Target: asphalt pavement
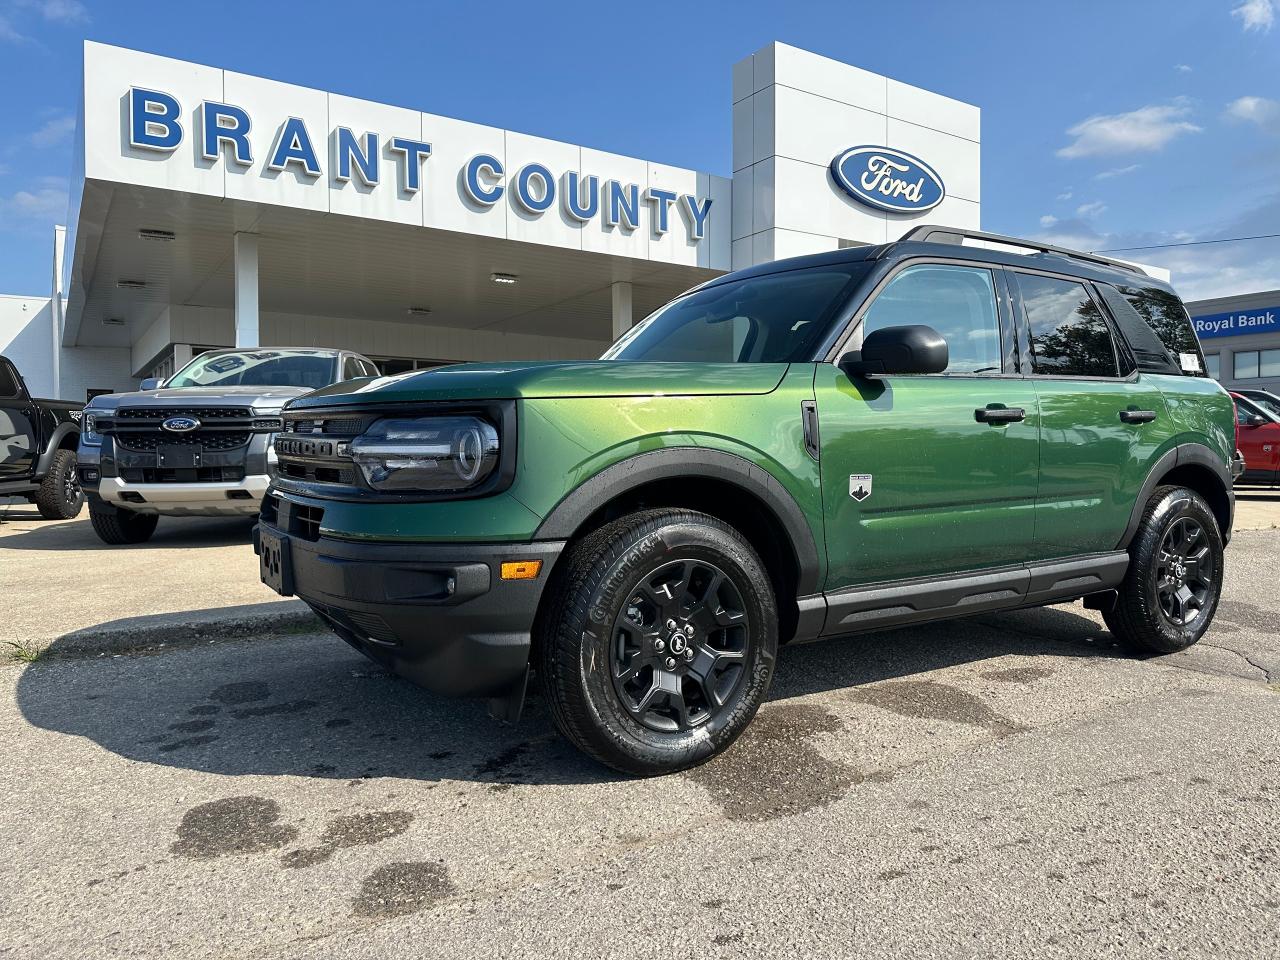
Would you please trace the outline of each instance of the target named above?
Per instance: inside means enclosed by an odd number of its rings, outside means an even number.
[[[1275,573],[1280,532],[1240,531],[1229,550],[1226,595],[1211,633],[1188,653],[1148,659],[1125,657],[1096,618],[1077,604],[970,619],[788,649],[782,653],[770,699],[744,737],[725,756],[683,775],[627,780],[589,762],[558,738],[537,695],[516,727],[491,721],[480,704],[437,699],[383,672],[327,633],[225,640],[155,654],[57,658],[0,670],[0,957],[760,957],[1273,957],[1280,932],[1280,609]]]

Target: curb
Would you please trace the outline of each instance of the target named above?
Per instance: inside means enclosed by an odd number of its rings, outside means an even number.
[[[297,600],[229,608],[223,611],[165,614],[119,620],[75,631],[50,640],[33,640],[30,645],[39,650],[40,659],[78,658],[148,651],[161,647],[172,648],[192,647],[216,641],[317,632],[328,629],[303,602]]]

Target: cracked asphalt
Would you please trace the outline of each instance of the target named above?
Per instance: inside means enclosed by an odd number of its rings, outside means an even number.
[[[1117,650],[1099,620],[1077,604],[976,618],[784,650],[769,702],[731,752],[687,774],[642,781],[620,778],[586,761],[557,737],[538,698],[515,728],[492,722],[479,704],[436,699],[384,673],[328,634],[226,641],[151,655],[60,659],[0,668],[0,957],[147,956],[190,958],[830,956],[869,957],[1274,957],[1280,932],[1280,531],[1240,531],[1229,549],[1226,595],[1210,634],[1190,652],[1137,660]]]

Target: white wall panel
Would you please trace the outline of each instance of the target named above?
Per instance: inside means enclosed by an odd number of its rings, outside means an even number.
[[[328,207],[331,213],[364,217],[417,226],[423,224],[423,197],[444,192],[439,189],[422,189],[412,192],[403,189],[402,157],[391,150],[391,141],[398,136],[433,143],[433,155],[421,165],[420,173],[424,185],[432,179],[436,170],[433,140],[423,135],[423,116],[418,112],[328,93],[328,123],[322,155],[325,173],[321,180],[329,185]],[[350,128],[360,146],[364,147],[364,134],[369,131],[377,135],[378,184],[365,184],[353,160],[350,180],[339,181],[338,135],[336,130],[341,127]]]
[[[827,167],[836,156],[850,146],[887,143],[887,118],[883,115],[835,101],[807,92],[785,87],[776,87],[776,129],[771,151],[777,155]]]
[[[933,167],[944,181],[947,195],[978,202],[981,198],[980,166],[981,148],[978,143],[892,118],[888,119],[888,144],[923,159]]]
[[[887,108],[886,113],[890,116],[974,141],[980,141],[980,109],[973,105],[891,79],[887,88]]]
[[[247,167],[225,159],[218,162],[226,177],[225,197],[321,212],[329,210],[327,155],[326,143],[330,128],[328,117],[328,95],[321,91],[227,71],[224,75],[224,101],[244,109],[253,120],[249,138],[252,149],[252,163]],[[290,116],[301,119],[320,165],[320,174],[313,177],[292,161],[282,170],[269,169],[279,134]]]
[[[772,51],[763,58],[766,63],[771,58],[773,62],[772,74],[762,77],[759,67],[756,73],[756,88],[758,92],[773,83],[811,92],[838,101],[880,113],[887,113],[886,92],[887,78],[853,66],[787,44],[775,43],[765,50]],[[762,58],[759,52],[756,56],[757,65],[761,63]]]
[[[506,162],[506,139],[504,130],[459,120],[427,114],[421,114],[422,139],[432,144],[432,157],[426,163],[427,184],[422,191],[423,223],[427,226],[493,237],[507,237],[508,205],[505,192],[510,189],[511,171]],[[463,186],[464,167],[470,159],[479,154],[487,154],[501,161],[507,174],[502,180],[504,197],[491,206],[476,204],[466,196]]]

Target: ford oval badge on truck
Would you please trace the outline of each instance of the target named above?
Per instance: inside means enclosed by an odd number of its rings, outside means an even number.
[[[832,160],[830,167],[833,179],[839,187],[860,203],[895,213],[917,213],[927,211],[938,205],[945,198],[945,187],[937,173],[925,162],[909,154],[886,147],[858,146],[847,149]]]

